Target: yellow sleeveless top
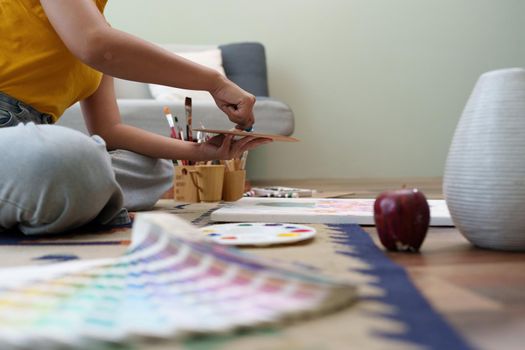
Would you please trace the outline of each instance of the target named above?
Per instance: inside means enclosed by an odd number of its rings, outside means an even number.
[[[39,0],[0,0],[0,91],[30,105],[41,112],[52,115],[55,121],[63,114],[64,110],[76,102],[86,98],[95,92],[100,83],[102,74],[86,65],[76,58],[67,48],[56,33],[47,18]],[[102,13],[108,0],[93,0]]]

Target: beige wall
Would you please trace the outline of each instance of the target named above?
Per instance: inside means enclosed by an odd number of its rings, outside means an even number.
[[[525,66],[525,1],[519,0],[196,0],[188,1],[166,0],[111,0],[106,14],[113,26],[152,41],[202,44],[244,41],[261,41],[267,49],[271,95],[289,103],[296,115],[296,136],[303,140],[298,144],[274,144],[252,152],[249,167],[251,179],[315,178],[324,177],[342,178],[417,176],[441,176],[451,138],[462,109],[478,76],[487,70],[515,66]]]

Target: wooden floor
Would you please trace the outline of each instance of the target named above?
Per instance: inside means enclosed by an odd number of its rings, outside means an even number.
[[[513,253],[492,251],[475,248],[454,228],[431,228],[424,243],[420,254],[387,253],[393,260],[405,267],[416,285],[434,306],[463,335],[474,345],[484,349],[525,349],[525,253]],[[437,178],[423,179],[381,180],[305,180],[269,182],[255,182],[254,185],[275,185],[300,187],[316,189],[319,197],[362,198],[375,198],[381,191],[402,188],[402,186],[419,188],[430,199],[442,198],[441,179]],[[365,227],[375,240],[379,244],[374,227]]]

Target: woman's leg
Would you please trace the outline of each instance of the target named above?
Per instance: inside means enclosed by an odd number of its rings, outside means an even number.
[[[103,223],[108,223],[118,214],[123,206],[123,196],[112,169],[110,157],[106,151],[104,141],[98,137],[91,138],[79,132],[63,127],[51,125],[37,125],[30,123],[0,129],[0,144],[2,151],[0,158],[0,230],[16,228],[27,234],[57,233],[83,225],[94,220]]]
[[[124,195],[124,207],[130,211],[147,210],[151,209],[159,199],[173,184],[173,162],[161,159],[156,159],[125,150],[110,151],[113,168],[117,181],[121,187]]]

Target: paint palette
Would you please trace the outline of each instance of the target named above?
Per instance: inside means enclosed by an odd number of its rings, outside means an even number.
[[[208,226],[200,230],[205,234],[206,238],[220,244],[227,245],[264,245],[287,244],[310,239],[315,236],[316,230],[312,227],[301,225],[277,223],[235,223],[231,224],[223,224]]]

